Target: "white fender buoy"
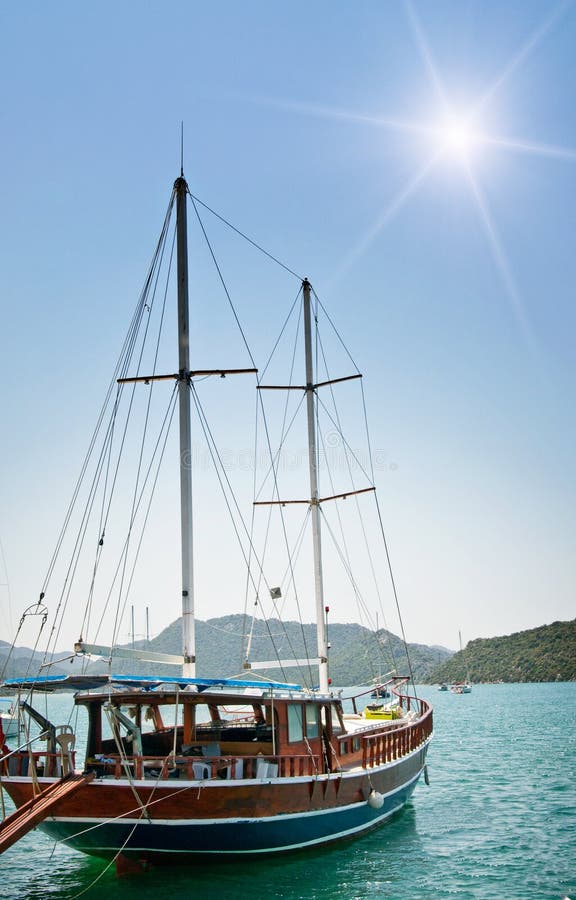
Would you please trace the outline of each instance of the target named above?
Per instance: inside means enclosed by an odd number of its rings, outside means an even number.
[[[367,802],[370,807],[374,809],[381,809],[384,803],[384,796],[380,793],[373,789],[370,793]]]

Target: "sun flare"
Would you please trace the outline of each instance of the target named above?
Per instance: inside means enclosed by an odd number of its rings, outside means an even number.
[[[437,137],[442,151],[452,156],[468,159],[473,151],[477,148],[482,139],[467,119],[452,118],[446,121],[436,130]]]

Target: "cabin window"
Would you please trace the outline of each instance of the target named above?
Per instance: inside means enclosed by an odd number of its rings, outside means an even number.
[[[212,719],[210,709],[207,704],[199,703],[192,706],[195,714],[195,724],[197,728],[208,730],[212,727]]]
[[[111,741],[115,738],[108,719],[101,706],[98,710],[98,715],[101,715],[101,736],[103,740]]]
[[[301,705],[289,703],[287,706],[288,720],[288,740],[291,742],[299,741],[303,740],[304,735],[303,726],[303,713]]]
[[[101,747],[107,754],[118,753],[120,748],[129,755],[142,754],[141,733],[139,722],[139,711],[137,707],[107,705],[102,707],[102,727],[101,731],[102,739]]]
[[[306,709],[306,733],[308,738],[315,738],[319,736],[320,731],[319,731],[318,708],[312,704],[307,704]]]
[[[330,707],[330,711],[332,723],[332,730],[334,734],[338,734],[344,731],[343,723],[341,719],[338,707],[335,705]]]
[[[161,730],[174,725],[175,717],[175,707],[166,705],[152,704],[131,710],[129,714],[131,718],[134,716],[135,711],[140,720],[140,726],[143,733],[149,733]],[[181,719],[181,712],[179,716]]]

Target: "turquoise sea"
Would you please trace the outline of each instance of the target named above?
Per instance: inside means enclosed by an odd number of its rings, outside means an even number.
[[[180,868],[163,868],[117,879],[114,869],[55,844],[34,831],[0,857],[0,898],[100,898],[129,900],[174,897],[221,900],[330,900],[452,898],[481,900],[576,899],[576,683],[529,685],[478,685],[470,695],[454,695],[429,687],[419,689],[435,706],[435,736],[429,755],[430,786],[420,783],[409,806],[383,827],[367,836],[327,849],[274,860]],[[58,698],[57,702],[70,705],[70,698]]]

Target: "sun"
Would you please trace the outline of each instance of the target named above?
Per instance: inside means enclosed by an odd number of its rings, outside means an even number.
[[[440,149],[444,154],[464,160],[468,160],[474,151],[482,141],[481,135],[474,128],[469,119],[454,117],[448,119],[435,129],[435,133]]]

